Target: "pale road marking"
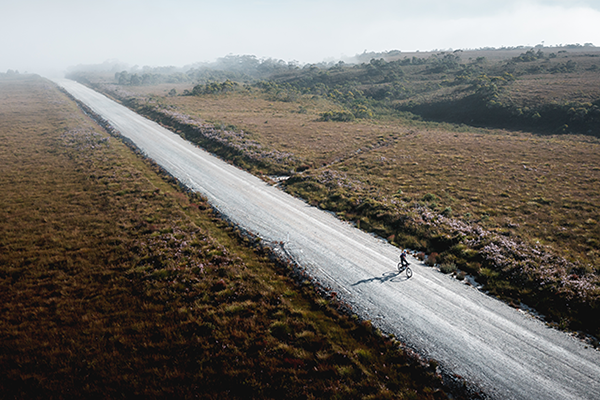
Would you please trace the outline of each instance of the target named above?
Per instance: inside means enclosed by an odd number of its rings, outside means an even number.
[[[600,399],[600,353],[568,335],[550,328],[499,301],[411,259],[412,279],[395,276],[399,250],[283,192],[209,154],[169,131],[84,86],[69,80],[56,80],[58,84],[107,120],[124,136],[132,140],[140,150],[192,189],[205,195],[211,204],[235,223],[269,241],[286,241],[285,249],[312,277],[331,289],[361,317],[373,320],[374,326],[393,334],[423,355],[437,360],[442,367],[465,378],[479,386],[493,399]]]

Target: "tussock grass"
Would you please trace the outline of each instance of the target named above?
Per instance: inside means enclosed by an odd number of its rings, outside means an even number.
[[[336,212],[340,217],[354,222],[362,229],[374,232],[398,245],[429,253],[440,252],[440,262],[454,262],[459,269],[478,276],[490,293],[511,301],[528,303],[555,321],[569,321],[567,326],[600,336],[597,314],[600,303],[600,206],[598,194],[600,143],[593,132],[588,136],[544,131],[543,135],[519,131],[477,128],[460,125],[422,121],[410,114],[381,111],[376,117],[345,122],[321,120],[323,113],[339,111],[340,103],[331,95],[296,94],[294,100],[278,101],[269,93],[252,86],[244,86],[233,92],[198,96],[166,96],[167,86],[128,87],[125,95],[119,86],[104,85],[101,89],[126,100],[146,114],[177,114],[176,122],[160,119],[166,124],[182,129],[179,123],[192,116],[196,122],[222,127],[218,146],[225,148],[236,147],[247,159],[237,164],[257,174],[292,175],[283,185],[289,192],[305,199],[313,205]],[[494,101],[530,111],[557,101],[561,105],[598,99],[597,72],[588,70],[597,59],[574,54],[581,67],[577,73],[529,74],[527,63],[514,65],[513,76]],[[447,87],[439,73],[424,75],[425,65],[406,66],[406,76],[415,100],[426,106],[442,98]],[[239,143],[259,145],[264,151],[259,162],[252,161],[253,150],[248,150]],[[500,75],[513,64],[490,63],[490,74]],[[565,61],[561,57],[539,60],[547,68]],[[242,139],[223,139],[234,135],[230,132],[243,133]],[[265,154],[287,154],[285,161]],[[482,267],[494,271],[493,275],[480,274]],[[180,94],[186,85],[176,87]]]
[[[379,336],[368,323],[359,324],[317,296],[310,286],[298,287],[270,261],[267,253],[251,249],[216,216],[202,198],[180,192],[153,165],[135,156],[125,145],[101,131],[50,83],[36,76],[24,76],[0,82],[0,188],[0,371],[0,392],[3,398],[330,398],[349,397],[446,399],[436,371],[399,348],[397,342]]]

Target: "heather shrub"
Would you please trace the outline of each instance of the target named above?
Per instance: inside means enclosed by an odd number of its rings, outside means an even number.
[[[457,265],[463,261],[462,264],[465,261],[459,259],[457,256],[449,252],[445,252],[436,257],[436,260],[438,264],[457,264]]]
[[[425,258],[424,263],[429,266],[433,266],[435,265],[437,261],[438,253],[434,252],[432,252]]]
[[[320,119],[323,121],[331,121],[346,122],[353,121],[355,118],[354,114],[348,111],[329,111],[322,113]]]
[[[290,334],[291,330],[290,326],[286,323],[282,321],[277,321],[270,325],[270,333],[275,337],[279,339],[283,339],[287,338]]]
[[[427,202],[432,201],[437,201],[438,199],[438,197],[431,193],[426,193],[422,198],[422,200]]]
[[[449,262],[445,262],[447,263],[442,263],[440,266],[440,271],[446,274],[448,274],[453,273],[457,271],[457,267],[455,263]]]

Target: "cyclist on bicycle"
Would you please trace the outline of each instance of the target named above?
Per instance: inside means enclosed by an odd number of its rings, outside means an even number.
[[[400,256],[401,266],[403,267],[407,267],[409,264],[407,260],[406,259],[407,253],[405,249],[401,254]]]

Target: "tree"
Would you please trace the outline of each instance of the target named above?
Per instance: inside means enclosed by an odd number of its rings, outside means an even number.
[[[115,73],[115,79],[118,83],[120,85],[128,85],[130,81],[130,79],[129,75],[127,71],[121,71],[123,72],[119,72]]]
[[[140,85],[142,81],[141,81],[140,77],[136,74],[132,74],[130,78],[130,82],[129,83],[130,85],[135,86]]]
[[[439,53],[441,54],[436,54],[430,57],[429,62],[431,63],[431,67],[429,69],[430,72],[439,73],[458,68],[460,64],[460,57],[458,54],[446,53]]]

